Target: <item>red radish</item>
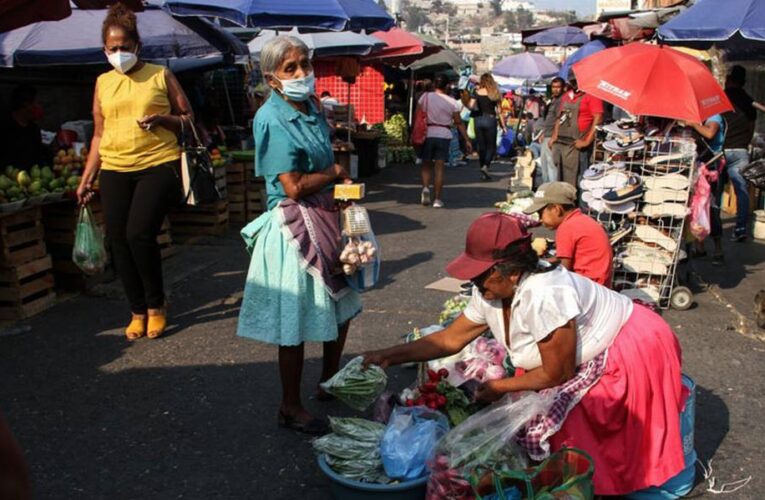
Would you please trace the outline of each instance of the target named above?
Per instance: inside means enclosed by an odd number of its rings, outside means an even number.
[[[438,376],[442,379],[447,378],[449,375],[448,369],[442,368],[438,370]]]
[[[405,404],[406,404],[407,407],[411,407],[414,406],[414,400],[408,399],[407,399]]]
[[[426,406],[431,409],[436,410],[437,408],[437,406],[435,402],[431,401],[429,401]]]
[[[427,371],[428,379],[429,377],[430,381],[437,382],[439,379],[438,373],[435,371],[431,369],[428,369]]]
[[[438,395],[437,398],[437,402],[439,406],[445,406],[447,403],[447,398],[443,395]]]

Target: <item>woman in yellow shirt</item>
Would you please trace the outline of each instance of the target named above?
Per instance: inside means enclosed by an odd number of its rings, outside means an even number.
[[[114,69],[98,77],[93,101],[94,135],[84,174],[76,195],[81,204],[89,202],[93,194],[92,185],[100,170],[99,182],[106,226],[116,269],[122,281],[132,312],[132,319],[126,330],[126,337],[132,341],[145,335],[153,339],[162,335],[167,323],[166,309],[160,252],[156,238],[169,209],[181,200],[181,184],[179,179],[180,151],[177,135],[193,118],[188,100],[174,75],[162,66],[146,63],[139,59],[140,43],[136,15],[120,3],[111,6],[103,24],[102,33],[105,52]]]

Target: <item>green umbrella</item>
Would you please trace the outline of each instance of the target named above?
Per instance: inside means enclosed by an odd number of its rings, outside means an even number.
[[[452,50],[446,49],[419,60],[409,65],[405,69],[415,72],[419,72],[432,73],[441,71],[452,70],[458,71],[469,65]]]

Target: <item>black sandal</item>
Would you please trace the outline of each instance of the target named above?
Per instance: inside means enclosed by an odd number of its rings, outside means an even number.
[[[280,427],[311,435],[321,435],[326,434],[329,430],[329,425],[326,420],[314,417],[307,422],[302,422],[289,415],[287,415],[280,411],[278,418],[278,425]]]

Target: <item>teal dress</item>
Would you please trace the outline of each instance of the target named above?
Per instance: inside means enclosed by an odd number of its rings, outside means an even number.
[[[297,111],[276,92],[272,92],[267,101],[257,112],[253,126],[255,145],[256,174],[265,178],[269,210],[243,228],[242,233],[251,256],[238,323],[237,335],[277,345],[292,346],[308,341],[322,342],[335,340],[338,335],[338,327],[359,314],[362,308],[359,293],[349,290],[336,300],[332,298],[322,282],[307,272],[296,247],[289,243],[278,207],[279,202],[287,198],[278,175],[289,172],[311,173],[327,169],[334,163],[328,124],[317,108],[310,101],[308,115]]]

